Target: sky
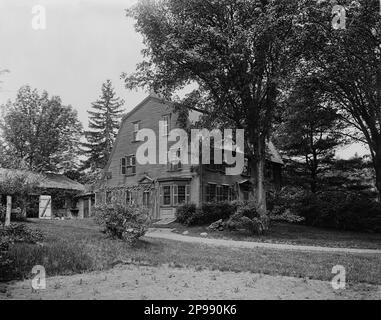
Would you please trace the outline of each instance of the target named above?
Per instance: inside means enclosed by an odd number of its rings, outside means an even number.
[[[28,84],[40,91],[45,90],[51,95],[57,95],[61,97],[64,104],[73,106],[78,112],[79,117],[82,123],[87,126],[87,111],[100,94],[102,82],[110,78],[118,95],[126,101],[125,106],[126,111],[130,110],[148,95],[142,91],[130,91],[124,88],[123,81],[119,78],[122,72],[133,73],[136,65],[143,58],[140,52],[143,47],[141,36],[134,29],[134,21],[126,17],[124,10],[136,2],[132,0],[109,0],[105,1],[95,0],[0,0],[0,69],[7,69],[11,72],[1,75],[0,105],[4,103],[9,99],[14,99],[19,88],[23,85]],[[37,15],[32,13],[32,8],[36,5],[42,5],[46,10],[46,30],[33,30],[32,25],[32,19]]]
[[[110,79],[114,85],[117,95],[125,100],[125,112],[129,111],[148,95],[143,90],[131,91],[124,88],[123,81],[119,78],[122,72],[133,73],[137,64],[142,60],[141,50],[143,49],[142,37],[134,30],[134,21],[125,16],[125,10],[133,5],[138,0],[0,0],[0,69],[8,69],[9,73],[0,76],[0,105],[14,99],[20,87],[27,84],[40,91],[45,90],[51,95],[59,95],[65,105],[72,105],[78,112],[79,119],[86,129],[88,123],[87,112],[90,108],[92,103],[100,96],[102,83]],[[37,5],[41,5],[46,9],[46,30],[35,30],[32,23],[38,13],[31,11]],[[345,147],[338,152],[338,157],[347,158],[353,156],[356,152],[360,155],[366,154],[367,150],[363,146],[356,144],[349,147]]]

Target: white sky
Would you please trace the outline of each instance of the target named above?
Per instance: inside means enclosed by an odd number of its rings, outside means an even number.
[[[143,47],[141,36],[135,32],[133,25],[134,21],[126,17],[124,10],[134,4],[135,0],[0,0],[0,69],[9,69],[10,73],[1,76],[0,105],[4,103],[9,99],[14,99],[18,89],[23,85],[28,84],[40,90],[47,90],[50,95],[57,95],[61,97],[64,104],[71,104],[78,112],[79,118],[86,128],[87,124],[87,111],[100,94],[101,86],[106,79],[111,79],[118,95],[126,101],[125,107],[128,112],[145,97],[147,93],[126,90],[120,77],[122,72],[133,73],[136,65],[142,58],[140,51]],[[32,8],[36,5],[43,5],[46,9],[46,18],[47,26],[46,30],[33,30],[32,25]],[[357,152],[362,155],[368,152],[360,144],[342,149],[337,156],[345,158],[351,157]]]
[[[1,76],[0,104],[4,103],[9,99],[14,99],[17,91],[22,85],[28,84],[40,90],[47,90],[50,95],[59,95],[62,99],[64,104],[69,104],[78,110],[80,120],[87,126],[87,111],[100,94],[102,83],[107,79],[111,79],[118,95],[126,101],[126,110],[131,109],[145,97],[145,92],[126,91],[120,78],[121,72],[133,72],[137,63],[142,59],[140,51],[143,47],[141,36],[134,31],[133,20],[126,18],[124,10],[132,5],[136,1],[130,0],[90,0],[0,0],[0,69],[9,69],[10,73]],[[45,5],[47,26],[46,30],[33,30],[32,25],[32,8],[36,5]]]

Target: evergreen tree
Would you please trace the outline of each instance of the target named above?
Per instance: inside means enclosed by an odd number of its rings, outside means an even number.
[[[113,144],[116,137],[119,126],[120,119],[123,111],[121,107],[125,102],[118,97],[117,97],[111,82],[112,81],[108,80],[102,85],[102,93],[100,97],[96,102],[92,103],[92,110],[88,110],[89,118],[89,131],[84,132],[87,142],[82,145],[86,148],[85,152],[88,156],[88,158],[84,163],[83,169],[91,168],[94,169],[102,168],[106,165],[112,150]]]
[[[303,76],[295,85],[292,91],[285,102],[285,109],[282,115],[282,121],[277,130],[277,142],[284,154],[289,157],[285,170],[290,172],[293,180],[299,184],[308,182],[312,192],[316,192],[319,184],[319,176],[326,170],[330,168],[335,155],[335,148],[341,144],[346,143],[342,133],[346,126],[341,120],[334,106],[327,102],[325,95],[321,92],[315,82]]]

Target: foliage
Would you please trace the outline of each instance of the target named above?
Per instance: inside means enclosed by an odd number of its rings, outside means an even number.
[[[0,226],[0,280],[2,280],[6,273],[13,273],[13,267],[14,259],[9,256],[9,250],[17,243],[23,243],[34,244],[43,240],[44,236],[40,231],[31,229],[24,224],[12,224],[9,226]]]
[[[5,222],[6,212],[6,206],[4,206],[0,204],[0,222],[1,224],[4,220]]]
[[[297,54],[294,50],[299,26],[297,22],[299,13],[303,8],[300,1],[289,0],[275,1],[223,0],[219,1],[209,0],[150,0],[141,2],[127,13],[136,20],[136,28],[143,36],[146,47],[143,52],[145,59],[137,67],[137,72],[131,75],[123,74],[127,88],[148,87],[170,99],[175,92],[191,84],[196,88],[183,99],[173,98],[178,105],[188,109],[201,111],[203,115],[197,125],[206,128],[237,128],[245,130],[245,147],[251,164],[256,165],[257,201],[265,210],[264,168],[266,152],[265,141],[269,138],[280,87],[298,60]]]
[[[150,218],[148,209],[134,204],[126,205],[115,202],[111,205],[106,205],[106,204],[95,207],[95,214],[96,220],[104,229],[108,235],[114,238],[121,239],[129,243],[133,244],[147,232],[150,222]]]
[[[304,221],[306,219],[304,218],[292,213],[291,211],[287,209],[281,214],[270,214],[269,218],[270,218],[271,221],[276,222],[297,223],[300,223]]]
[[[188,224],[188,220],[190,219],[195,215],[197,208],[195,204],[185,204],[183,205],[178,207],[176,211],[176,221],[182,224],[186,225]]]
[[[339,115],[331,103],[328,102],[327,96],[319,90],[319,86],[314,80],[304,76],[294,85],[285,103],[286,105],[282,117],[282,122],[277,129],[277,136],[278,144],[283,152],[294,161],[300,164],[300,172],[304,179],[304,183],[308,183],[312,192],[316,192],[318,188],[322,172],[331,164],[335,154],[335,147],[344,142],[342,135],[342,131],[345,126]]]
[[[307,61],[309,71],[319,82],[320,87],[339,108],[342,118],[350,124],[361,136],[355,138],[368,144],[376,174],[376,183],[379,193],[381,193],[381,115],[380,111],[381,99],[381,21],[379,0],[343,0],[338,3],[346,8],[347,16],[345,29],[339,30],[332,29],[331,20],[332,4],[328,1],[310,2],[306,8],[308,12],[305,16],[304,27],[301,33],[300,42],[305,57],[300,61]]]
[[[0,237],[6,237],[10,239],[11,243],[22,243],[20,242],[26,243],[30,243],[35,244],[33,243],[41,242],[44,238],[43,234],[39,231],[32,229],[28,228],[26,224],[22,224],[18,223],[19,224],[11,224],[10,226],[4,227],[6,226],[0,227]]]
[[[112,150],[113,144],[116,137],[119,126],[119,122],[123,111],[121,107],[124,103],[124,101],[117,97],[111,82],[112,81],[108,80],[102,85],[102,93],[100,97],[96,102],[92,103],[92,110],[87,112],[90,114],[89,121],[89,126],[90,130],[85,132],[87,143],[81,145],[86,148],[84,153],[88,155],[88,159],[84,162],[83,168],[99,169],[103,169],[106,165]]]
[[[9,102],[6,106],[6,113],[3,120],[0,124],[2,130],[6,153],[14,155],[14,157],[25,162],[31,170],[42,171],[46,170],[57,171],[67,168],[71,168],[76,159],[82,127],[77,117],[77,112],[70,106],[63,106],[61,100],[58,96],[49,97],[45,90],[41,95],[34,89],[33,91],[29,86],[25,86],[20,89],[14,102]]]
[[[177,221],[182,224],[190,226],[199,225],[204,225],[209,224],[221,219],[227,219],[235,212],[237,208],[237,204],[233,204],[228,202],[220,202],[218,203],[204,203],[201,208],[196,208],[195,204],[187,204],[179,207],[176,212]]]
[[[270,221],[269,217],[265,214],[261,213],[261,211],[256,203],[252,202],[249,202],[239,207],[236,213],[232,215],[226,223],[226,227],[230,230],[238,230],[243,229],[247,230],[252,233],[260,235],[264,233],[268,230]]]
[[[360,194],[352,192],[332,191],[329,191],[305,196],[300,202],[297,208],[297,214],[305,218],[305,222],[307,225],[345,230],[369,232],[381,232],[381,204],[373,200],[368,199]]]
[[[295,209],[297,205],[305,195],[307,191],[303,187],[297,186],[298,187],[292,186],[285,186],[280,191],[269,193],[268,199],[268,203],[269,209],[272,215],[283,215],[288,209],[295,215]]]

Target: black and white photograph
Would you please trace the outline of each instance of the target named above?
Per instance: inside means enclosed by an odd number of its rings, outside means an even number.
[[[240,302],[270,300],[381,300],[381,0],[0,0],[0,303],[18,300],[105,300],[138,301],[140,316],[174,318],[208,316],[238,317],[244,311]]]

